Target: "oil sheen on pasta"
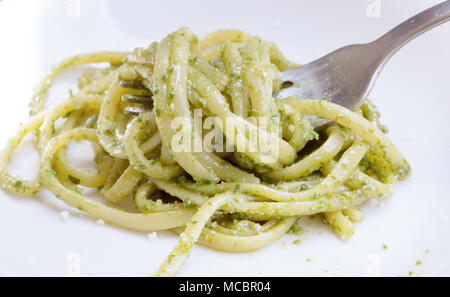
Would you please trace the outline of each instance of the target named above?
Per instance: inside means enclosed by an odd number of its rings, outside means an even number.
[[[269,245],[297,227],[296,222],[300,216],[317,214],[324,217],[334,232],[344,239],[350,238],[354,231],[353,222],[362,220],[362,212],[356,208],[369,198],[384,199],[392,193],[394,182],[409,176],[411,167],[385,134],[385,128],[379,124],[379,114],[373,104],[367,100],[358,110],[352,111],[324,100],[307,100],[299,98],[273,99],[273,93],[281,88],[280,72],[298,66],[285,58],[275,44],[237,30],[222,30],[208,35],[200,41],[188,28],[181,28],[160,41],[130,52],[100,52],[78,55],[64,60],[49,72],[37,90],[30,105],[30,119],[7,144],[0,157],[0,181],[2,188],[16,195],[32,196],[45,186],[58,198],[96,218],[125,228],[147,232],[170,229],[180,233],[179,242],[156,273],[157,276],[173,276],[180,269],[196,242],[217,250],[229,252],[249,252]],[[172,149],[171,140],[175,132],[170,125],[175,117],[187,117],[188,129],[193,129],[192,112],[194,108],[202,110],[204,116],[215,116],[222,120],[227,119],[239,129],[254,129],[262,137],[273,136],[279,145],[279,153],[273,162],[267,163],[260,152],[179,152]],[[107,61],[111,67],[85,73],[78,79],[79,91],[57,105],[45,108],[46,96],[54,78],[62,71],[70,67]],[[33,180],[23,180],[8,173],[9,161],[24,137],[31,133],[40,154],[40,174]],[[90,140],[95,148],[97,171],[90,171],[76,167],[66,156],[66,148],[70,141]],[[124,108],[138,104],[122,100],[125,95],[143,96],[152,99],[146,110],[138,115],[124,114]],[[314,130],[305,114],[311,114],[333,121],[329,125]],[[82,194],[85,188],[98,189],[106,203],[99,203]],[[111,206],[127,199],[134,201],[136,211],[127,211]],[[264,129],[259,128],[252,117],[268,118],[270,124]],[[233,137],[222,127],[227,141]],[[244,132],[241,141],[249,143]]]

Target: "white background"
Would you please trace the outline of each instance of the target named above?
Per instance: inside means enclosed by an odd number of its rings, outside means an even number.
[[[414,171],[411,178],[398,184],[393,196],[382,203],[372,202],[364,204],[365,221],[356,224],[356,233],[350,241],[344,242],[331,233],[327,226],[311,220],[302,221],[306,232],[300,236],[288,235],[274,245],[257,252],[246,254],[228,254],[197,246],[179,274],[185,276],[210,275],[249,275],[288,276],[311,275],[375,275],[406,276],[410,271],[417,275],[450,275],[450,223],[448,219],[450,207],[450,144],[449,137],[450,85],[450,24],[444,24],[413,41],[393,57],[378,80],[371,97],[382,111],[382,120],[391,130],[389,135],[409,160]],[[367,8],[375,0],[317,1],[284,0],[170,1],[85,1],[34,1],[4,0],[0,3],[0,140],[2,148],[7,138],[13,135],[19,122],[25,120],[32,88],[51,65],[70,55],[97,50],[130,50],[138,46],[144,46],[183,25],[189,26],[200,35],[221,28],[240,28],[277,43],[287,57],[300,63],[308,62],[344,45],[371,41],[410,16],[440,2],[432,0],[380,0],[380,17],[368,17]],[[80,215],[45,191],[34,198],[15,197],[0,190],[0,275],[66,275],[68,271],[85,275],[132,275],[145,276],[154,272],[176,242],[177,236],[169,232],[159,232],[157,241],[149,241],[145,233],[134,232],[111,226],[99,226],[89,216]],[[13,160],[13,166],[29,179],[36,172],[37,156],[26,149],[26,155]],[[65,97],[70,75],[63,75],[52,92],[52,98]],[[59,213],[67,209],[72,215],[67,222],[62,221]],[[291,243],[298,238],[303,242],[300,246]]]

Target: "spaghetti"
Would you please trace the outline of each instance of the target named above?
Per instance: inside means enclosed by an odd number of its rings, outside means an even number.
[[[170,229],[180,233],[179,241],[157,272],[157,276],[173,276],[181,267],[196,242],[225,252],[246,252],[260,249],[279,239],[295,225],[298,218],[306,215],[321,214],[341,238],[349,239],[354,231],[353,222],[362,220],[362,212],[356,208],[369,198],[384,199],[392,193],[394,181],[410,176],[409,164],[385,134],[379,123],[379,114],[368,100],[356,112],[324,100],[309,100],[298,98],[274,99],[273,94],[281,88],[281,71],[298,66],[285,59],[275,44],[237,30],[218,31],[199,41],[189,29],[181,28],[159,42],[130,52],[100,52],[75,56],[65,60],[52,69],[42,82],[31,103],[30,119],[7,144],[0,157],[0,183],[3,189],[17,195],[32,196],[45,186],[59,199],[97,218],[122,227],[146,232]],[[78,80],[80,91],[61,103],[45,109],[46,96],[54,78],[62,71],[70,67],[99,62],[109,62],[109,68],[83,74]],[[7,173],[9,161],[24,137],[31,133],[35,135],[36,148],[40,151],[40,172],[34,180],[22,180]],[[68,160],[66,150],[69,142],[88,140],[95,146],[97,171],[78,168]],[[106,201],[102,204],[82,194],[82,188],[97,188]],[[202,133],[211,131],[213,125],[216,139],[226,139],[212,150]],[[305,114],[331,120],[330,124],[314,129]],[[201,120],[214,119],[212,126],[198,128],[193,116],[198,109],[203,113]],[[113,206],[127,199],[133,199],[136,211],[124,211]],[[262,152],[256,138],[277,149]],[[125,112],[130,106],[140,111],[132,114]],[[180,128],[173,124],[179,118],[184,119]],[[174,144],[178,144],[185,149],[178,150]]]

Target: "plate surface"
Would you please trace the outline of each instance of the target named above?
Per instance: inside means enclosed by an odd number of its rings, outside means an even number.
[[[303,219],[304,235],[286,235],[282,240],[260,251],[247,254],[228,254],[197,246],[180,272],[179,276],[222,276],[381,275],[392,276],[421,275],[450,275],[450,223],[448,219],[450,208],[450,138],[447,132],[450,126],[449,49],[450,24],[444,24],[418,38],[397,53],[386,66],[370,97],[380,107],[383,123],[390,128],[390,136],[411,163],[413,170],[411,178],[397,184],[394,194],[382,203],[371,201],[362,206],[365,217],[364,221],[356,224],[356,233],[351,240],[344,242],[331,233],[327,226],[314,220]],[[146,45],[183,25],[191,27],[193,31],[201,35],[219,28],[239,28],[277,43],[287,57],[300,63],[310,61],[344,45],[371,41],[402,21],[441,1],[419,0],[278,1],[266,0],[239,1],[235,0],[219,1],[99,1],[76,0],[62,1],[30,1],[4,0],[0,3],[0,85],[2,105],[0,109],[0,142],[2,148],[7,138],[13,135],[19,122],[26,119],[27,107],[33,87],[50,66],[64,58],[77,53],[100,50],[127,50]],[[167,232],[158,232],[158,240],[150,241],[145,233],[132,232],[109,225],[97,225],[93,219],[60,202],[46,190],[34,198],[15,197],[0,190],[0,275],[147,275],[153,273],[176,243],[177,235]],[[13,159],[11,168],[29,178],[36,173],[37,157],[30,148],[24,147],[22,157]],[[59,78],[51,94],[51,100],[67,96],[66,88],[73,85],[74,73],[68,73]],[[70,211],[70,218],[66,221],[61,220],[60,211]],[[301,245],[292,244],[297,239],[301,239]]]

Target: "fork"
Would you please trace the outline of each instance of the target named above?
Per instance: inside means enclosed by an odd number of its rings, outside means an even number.
[[[148,95],[136,95],[126,94],[122,95],[121,100],[129,103],[141,105],[143,107],[135,106],[126,106],[124,109],[124,113],[131,115],[136,115],[136,116],[149,110],[153,102],[152,101],[151,93]],[[145,86],[143,85],[141,81],[132,81],[123,79],[119,81],[119,85],[124,88],[136,89],[141,90],[146,90]]]
[[[336,50],[331,53],[308,64],[282,72],[282,78],[285,83],[293,84],[292,86],[281,90],[275,94],[275,98],[280,99],[292,96],[308,99],[324,99],[343,106],[349,109],[356,109],[363,103],[371,91],[378,76],[385,64],[393,54],[411,40],[432,28],[445,22],[450,19],[450,1],[445,1],[420,13],[405,21],[378,39],[370,43],[349,45]],[[327,122],[316,118],[310,118],[316,127]]]
[[[281,99],[292,96],[308,99],[324,99],[343,106],[349,109],[356,109],[361,105],[370,93],[379,74],[385,64],[393,54],[411,40],[432,28],[445,22],[450,19],[450,0],[448,0],[422,12],[405,21],[378,39],[370,43],[345,46],[331,53],[308,64],[282,72],[283,84],[292,85],[274,94],[275,99]],[[124,109],[126,113],[136,115],[149,109],[144,108],[150,104],[152,98],[138,96],[124,95],[122,99],[131,103],[142,104],[144,107],[129,106]],[[327,123],[329,121],[310,116],[312,126],[317,127]],[[132,85],[132,82],[121,81],[121,85]]]

